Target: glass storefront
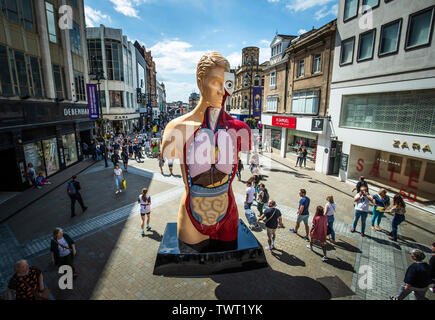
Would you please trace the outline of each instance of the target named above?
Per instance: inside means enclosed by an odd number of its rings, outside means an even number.
[[[26,163],[26,168],[29,163],[32,163],[35,170],[37,176],[41,171],[45,176],[46,174],[45,169],[45,165],[44,163],[42,146],[40,142],[36,142],[38,143],[31,143],[25,144],[23,145]]]
[[[301,147],[306,148],[308,153],[307,156],[308,159],[313,161],[314,159],[316,148],[317,135],[313,133],[300,131],[292,129],[287,129],[287,140],[286,153],[293,155],[297,155],[297,150]]]
[[[282,132],[281,128],[277,129],[275,128],[277,127],[266,126],[267,129],[271,129],[271,136],[272,148],[279,149],[281,148],[281,140]]]
[[[76,142],[75,135],[76,134],[72,133],[71,134],[63,135],[62,138],[64,154],[65,162],[66,162],[66,166],[68,166],[78,161],[78,156],[76,146]]]
[[[59,163],[57,145],[57,139],[55,138],[50,138],[52,139],[42,140],[43,152],[45,161],[47,177],[59,171]]]

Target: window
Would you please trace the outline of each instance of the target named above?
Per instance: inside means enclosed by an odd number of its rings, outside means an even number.
[[[124,107],[123,100],[123,96],[122,91],[109,91],[110,99],[110,106],[113,107]]]
[[[369,8],[373,9],[379,6],[379,0],[362,0],[362,11],[364,12]]]
[[[34,96],[37,97],[43,97],[42,84],[42,80],[40,68],[40,61],[38,58],[34,57],[29,57],[30,59],[30,64],[31,72],[33,83]]]
[[[272,47],[272,56],[274,56],[280,54],[282,51],[282,43],[280,43]]]
[[[56,65],[53,65],[53,71],[55,90],[56,94],[56,98],[60,99],[64,99],[64,95],[62,79],[62,75],[60,66]]]
[[[120,42],[113,40],[105,40],[106,55],[107,65],[107,79],[110,80],[124,81],[124,67],[122,55],[122,46]]]
[[[18,79],[20,94],[20,96],[28,96],[30,95],[29,86],[27,75],[25,57],[24,53],[18,51],[14,51],[15,55],[15,59],[17,75]]]
[[[319,91],[305,91],[303,92],[294,92],[292,99],[292,113],[309,114],[318,114],[319,98]]]
[[[126,92],[127,107],[128,108],[130,108],[130,98],[128,92]]]
[[[435,92],[432,90],[419,90],[417,91],[411,91],[357,95],[343,96],[340,122],[340,126],[390,132],[418,134],[428,136],[435,136],[435,109],[432,102],[435,101]]]
[[[427,182],[434,184],[435,184],[435,173],[434,175],[435,169],[435,162],[428,161],[426,164],[426,168],[424,177],[424,181]]]
[[[402,19],[397,20],[384,25],[381,27],[381,31],[379,43],[378,55],[381,56],[397,53],[398,51],[400,39],[400,35]]]
[[[19,89],[17,76],[16,71],[15,63],[14,52],[13,50],[9,48],[9,56],[11,69],[13,84],[14,91],[15,95],[19,95]]]
[[[410,15],[408,21],[408,26],[406,40],[405,49],[411,49],[418,48],[424,46],[430,45],[432,35],[433,23],[434,9],[435,7],[432,7],[416,13]]]
[[[91,73],[94,72],[98,72],[103,71],[103,62],[102,55],[101,40],[99,39],[88,39],[87,41],[89,65],[89,69]]]
[[[271,89],[275,89],[276,87],[276,72],[271,72],[270,75],[270,87]]]
[[[262,76],[261,79],[261,86],[264,87],[264,76]]]
[[[359,62],[369,60],[373,58],[374,46],[376,32],[376,28],[371,30],[364,33],[360,34],[359,38],[358,49],[357,61]]]
[[[34,31],[33,17],[32,14],[33,11],[32,0],[18,0],[20,8],[20,19],[21,25],[31,31]]]
[[[349,65],[347,64],[352,64],[353,60],[353,56],[354,46],[355,37],[353,37],[342,41],[341,46],[340,66]]]
[[[315,54],[313,57],[313,68],[312,73],[314,74],[320,72],[321,72],[321,54]]]
[[[304,59],[300,59],[302,60],[299,60],[298,65],[298,74],[297,72],[298,78],[300,77],[303,77],[304,75]]]
[[[68,1],[76,7],[78,7],[78,5],[77,0],[70,0]]]
[[[6,17],[10,20],[18,23],[18,10],[16,0],[3,0],[1,4],[2,4],[3,12]]]
[[[391,154],[390,154],[389,158],[388,167],[388,171],[394,171],[394,172],[399,174],[401,173],[402,163],[403,157]]]
[[[0,45],[0,70],[3,70],[3,72],[0,72],[0,91],[1,95],[4,95],[9,96],[14,94],[13,91],[11,76],[9,68],[9,64],[8,60],[7,49],[5,46]]]
[[[57,42],[56,31],[56,25],[55,21],[54,8],[52,4],[48,2],[45,2],[46,12],[48,29],[49,41],[55,43]]]
[[[80,27],[77,23],[73,22],[73,27],[70,31],[71,51],[76,54],[81,56],[81,51],[80,32]]]
[[[86,95],[85,91],[84,78],[83,74],[78,72],[74,72],[74,76],[75,90],[76,96],[79,101],[86,101]]]
[[[248,97],[246,96],[244,96],[244,104],[243,108],[246,109],[248,108]]]
[[[406,161],[406,166],[404,175],[409,177],[412,174],[413,177],[418,179],[420,173],[422,162],[422,161],[416,159],[408,158]]]
[[[266,111],[271,112],[277,112],[278,106],[278,97],[276,96],[268,96],[267,98],[266,107]]]
[[[358,0],[345,0],[344,11],[343,21],[345,22],[357,16],[358,12]]]

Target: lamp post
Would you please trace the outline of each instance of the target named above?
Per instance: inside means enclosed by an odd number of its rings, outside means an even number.
[[[251,55],[250,59],[247,59],[246,64],[249,68],[246,71],[244,78],[244,87],[247,88],[249,82],[249,106],[248,104],[249,112],[249,119],[251,118],[252,98],[252,92],[251,94],[252,86],[252,80],[254,76],[254,81],[259,81],[260,75],[259,77],[258,70],[258,61],[254,58],[252,54]],[[253,77],[253,67],[256,66],[256,73]]]
[[[93,76],[93,80],[97,81],[97,90],[98,100],[100,111],[100,118],[103,119],[102,105],[100,99],[100,81],[102,80],[106,80],[105,76],[104,75],[104,71],[99,68],[96,68],[97,62],[97,60],[95,56],[91,56],[91,73],[88,75]],[[103,133],[102,127],[101,127],[101,136]],[[102,124],[103,125],[101,121],[101,125],[102,126]]]

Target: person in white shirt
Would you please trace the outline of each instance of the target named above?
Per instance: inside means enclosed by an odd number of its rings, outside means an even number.
[[[122,169],[121,170],[118,164],[116,164],[114,170],[114,174],[113,174],[115,186],[116,191],[114,192],[117,194],[121,192],[122,192],[122,183],[124,179]]]
[[[168,160],[168,166],[170,173],[171,177],[173,174],[173,162],[174,160],[170,158]]]
[[[144,231],[145,215],[147,216],[147,223],[146,230],[148,231],[151,229],[149,225],[150,219],[151,198],[148,194],[147,196],[148,189],[143,187],[142,191],[142,195],[141,193],[138,197],[138,204],[140,205],[141,225],[141,235],[145,235]]]
[[[369,209],[369,203],[373,201],[373,197],[369,195],[367,191],[367,187],[363,186],[361,186],[360,191],[354,198],[355,205],[355,209],[354,214],[355,216],[351,232],[354,233],[359,219],[361,217],[362,222],[361,229],[361,236],[364,237],[365,235],[364,230],[365,232],[366,221]]]
[[[325,212],[328,219],[328,227],[330,228],[331,234],[331,242],[335,243],[335,232],[333,228],[334,218],[336,207],[336,203],[334,203],[334,201],[333,196],[327,196],[326,198],[327,202],[325,206]]]
[[[256,191],[251,182],[249,181],[247,182],[246,197],[244,205],[245,209],[250,209],[252,205],[253,201],[256,196]]]

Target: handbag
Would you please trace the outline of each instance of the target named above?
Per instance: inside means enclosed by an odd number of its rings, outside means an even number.
[[[45,288],[41,291],[35,291],[27,282],[23,280],[18,280],[24,283],[32,292],[35,300],[48,300],[48,299],[50,295],[50,290],[47,288]]]
[[[126,181],[127,180],[123,179],[122,184],[122,188],[125,189],[126,189]]]

